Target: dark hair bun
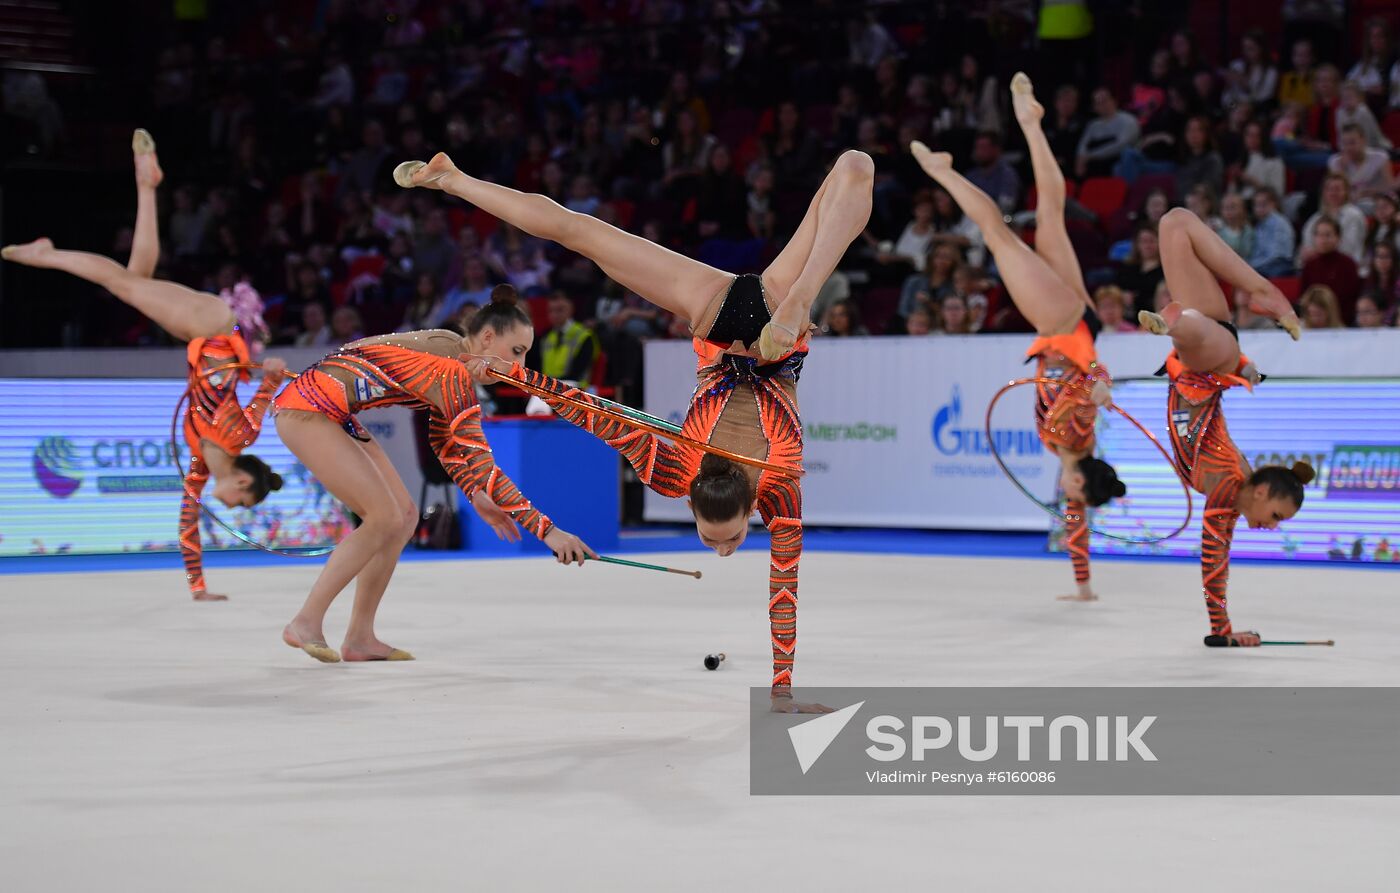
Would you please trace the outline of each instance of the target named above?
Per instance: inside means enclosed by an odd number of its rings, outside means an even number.
[[[1294,463],[1291,469],[1292,473],[1301,483],[1305,485],[1311,482],[1316,476],[1315,470],[1307,461],[1299,461]]]
[[[1126,485],[1117,477],[1116,470],[1109,463],[1094,457],[1086,457],[1079,462],[1079,469],[1085,480],[1084,486],[1085,500],[1090,506],[1102,506],[1114,498],[1123,497],[1126,493]]]
[[[512,306],[518,304],[519,298],[518,292],[513,285],[507,283],[503,283],[493,287],[490,297],[490,303],[495,304],[500,304]]]
[[[282,489],[284,481],[282,476],[275,472],[271,472],[269,480],[269,490],[274,491],[278,491]]]

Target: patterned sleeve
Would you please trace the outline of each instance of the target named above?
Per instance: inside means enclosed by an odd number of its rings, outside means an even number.
[[[1208,494],[1202,524],[1201,558],[1203,589],[1212,635],[1228,636],[1233,632],[1227,609],[1227,589],[1229,573],[1229,554],[1235,526],[1240,514],[1234,506],[1244,479],[1237,473],[1220,475],[1209,488],[1197,488]]]
[[[1067,500],[1065,511],[1066,524],[1065,529],[1065,544],[1073,565],[1075,579],[1077,583],[1087,583],[1090,578],[1090,571],[1088,547],[1089,543],[1089,533],[1087,519],[1087,507],[1084,502],[1077,500]]]
[[[450,421],[436,412],[430,416],[429,441],[444,468],[469,499],[478,491],[484,491],[491,500],[542,541],[554,527],[550,519],[534,507],[510,479],[495,464],[492,452],[481,425],[481,407],[475,404]]]
[[[264,419],[265,414],[283,379],[282,375],[264,375],[252,399],[242,410],[244,417],[254,437],[259,433]]]
[[[776,694],[790,691],[795,652],[799,564],[801,554],[803,533],[800,482],[792,478],[764,473],[757,509],[770,533],[769,617],[773,660],[773,688]]]
[[[694,451],[683,450],[650,433],[638,430],[612,418],[586,410],[556,397],[566,397],[590,406],[604,406],[598,398],[578,388],[515,364],[510,371],[511,377],[531,387],[550,391],[556,398],[542,397],[560,417],[601,439],[622,455],[635,470],[642,483],[663,496],[677,498],[688,495],[690,483],[699,465],[689,454]]]
[[[187,582],[192,595],[202,594],[207,590],[202,569],[202,549],[199,530],[200,512],[199,499],[210,475],[201,457],[192,455],[189,471],[184,480],[179,525],[179,542],[186,573]]]

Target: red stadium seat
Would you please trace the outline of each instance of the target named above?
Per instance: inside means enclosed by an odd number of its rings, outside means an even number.
[[[349,281],[353,281],[364,275],[368,275],[380,280],[387,261],[382,255],[374,254],[367,254],[355,258],[350,264],[348,270]]]
[[[1276,277],[1268,280],[1277,287],[1290,302],[1296,302],[1301,292],[1301,278],[1294,276],[1292,277]]]
[[[615,199],[613,204],[619,228],[630,231],[635,214],[636,206],[633,202],[625,199]]]
[[[1400,145],[1400,110],[1392,110],[1386,114],[1381,124],[1382,133],[1394,144]]]
[[[547,332],[550,328],[548,309],[549,298],[545,296],[535,296],[527,299],[528,311],[531,317],[533,326],[537,333]]]
[[[1097,177],[1087,179],[1083,182],[1078,197],[1080,203],[1104,220],[1123,206],[1128,192],[1128,185],[1123,179],[1116,177]]]
[[[859,301],[865,327],[873,334],[883,334],[887,331],[890,319],[894,316],[897,309],[901,293],[900,288],[872,288]]]
[[[590,381],[593,392],[600,396],[612,398],[615,394],[615,388],[604,384],[608,368],[608,358],[606,352],[599,350],[590,373]]]

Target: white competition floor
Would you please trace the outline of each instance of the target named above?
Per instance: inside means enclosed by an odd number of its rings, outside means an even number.
[[[0,884],[6,891],[495,890],[870,890],[891,882],[926,890],[1400,889],[1400,801],[1395,798],[1175,797],[751,797],[748,793],[748,687],[768,682],[765,554],[754,550],[726,560],[692,553],[638,557],[705,570],[704,581],[614,567],[559,568],[544,560],[415,562],[402,565],[381,610],[380,637],[418,655],[408,664],[320,665],[281,644],[279,634],[317,570],[306,564],[217,570],[210,584],[234,597],[225,605],[188,602],[178,571],[0,575]],[[1235,624],[1281,638],[1335,637],[1337,648],[1206,650],[1197,569],[1190,563],[1097,562],[1097,605],[1054,601],[1071,578],[1066,561],[825,553],[804,555],[796,680],[808,685],[1396,685],[1400,677],[1400,576],[1393,572],[1292,565],[1235,567],[1231,599]],[[349,609],[348,594],[333,610],[327,634],[337,644]],[[702,656],[721,650],[730,658],[717,673],[703,670]]]

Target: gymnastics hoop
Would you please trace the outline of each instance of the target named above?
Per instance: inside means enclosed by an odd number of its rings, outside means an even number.
[[[1066,525],[1070,523],[1069,519],[1049,504],[1042,502],[1033,495],[1008,468],[997,449],[991,427],[993,411],[1000,398],[1011,389],[1028,384],[1045,384],[1074,387],[1089,391],[1090,387],[1077,383],[1067,383],[1059,379],[1033,377],[1014,380],[1002,387],[989,402],[985,417],[985,431],[988,445],[993,457],[1010,482],[1037,506]],[[1187,501],[1187,512],[1184,520],[1176,529],[1162,536],[1151,538],[1128,537],[1106,532],[1090,526],[1090,533],[1129,544],[1150,545],[1172,538],[1183,532],[1190,523],[1193,512],[1193,501],[1189,485],[1180,476],[1170,455],[1155,436],[1127,412],[1113,403],[1109,403],[1106,408],[1116,411],[1150,440],[1170,466],[1182,487]]]
[[[740,455],[682,435],[673,424],[617,403],[596,397],[604,406],[595,406],[571,396],[559,394],[525,382],[488,366],[487,372],[499,380],[543,399],[557,400],[591,415],[605,416],[625,425],[734,462],[763,469],[795,479],[799,479],[806,473],[802,468],[776,464]]]
[[[220,527],[240,541],[259,550],[276,555],[295,558],[324,556],[333,551],[335,545],[302,549],[295,551],[269,546],[255,540],[227,523],[215,512],[200,499],[192,497],[201,511],[209,517]],[[177,402],[171,425],[171,446],[178,463],[181,452],[177,432],[182,409],[187,404],[190,393],[188,387]],[[205,378],[225,371],[239,369],[247,370],[261,368],[261,364],[251,363],[232,363],[221,365],[198,373],[197,378]],[[285,372],[285,378],[291,379],[296,377],[297,373]]]

